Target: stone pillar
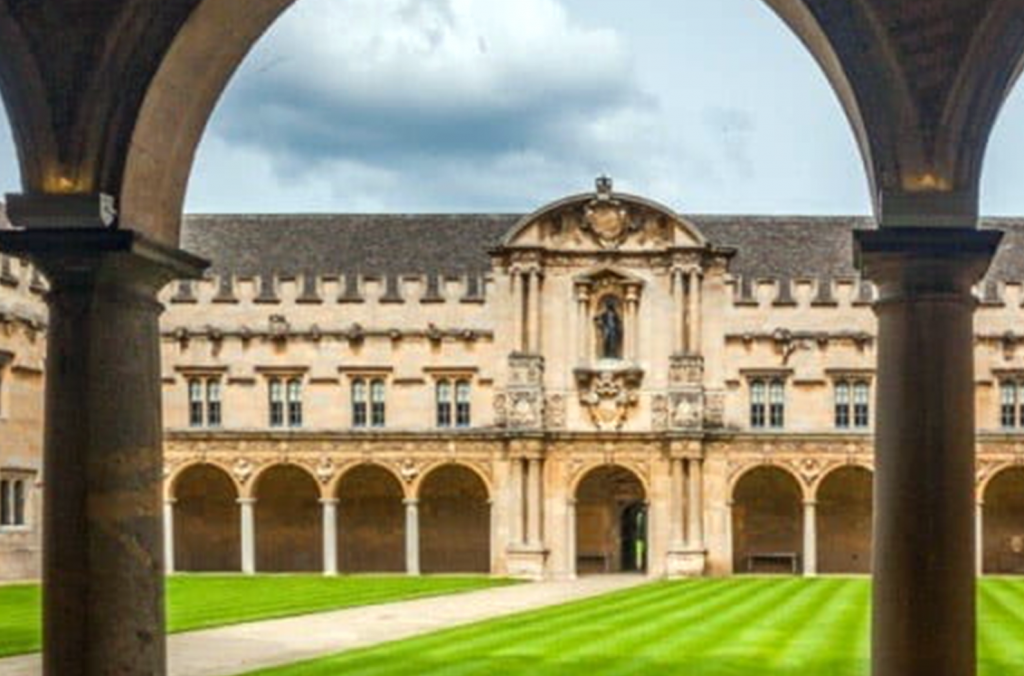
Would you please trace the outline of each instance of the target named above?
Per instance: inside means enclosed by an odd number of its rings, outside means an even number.
[[[406,508],[406,525],[405,540],[406,566],[407,574],[414,576],[420,575],[420,554],[418,504],[418,500],[414,499],[408,499],[404,501]]]
[[[533,354],[542,354],[542,304],[541,291],[543,275],[540,269],[534,268],[528,273],[529,287],[528,301],[529,309],[528,325],[529,330],[527,351]]]
[[[338,499],[321,499],[322,510],[323,538],[323,571],[325,575],[333,576],[338,574]]]
[[[527,544],[532,548],[542,548],[542,507],[543,461],[537,458],[527,460]]]
[[[241,564],[243,573],[249,575],[256,574],[256,546],[255,523],[255,498],[240,498],[238,502],[240,506],[241,532]]]
[[[976,574],[979,578],[984,575],[984,502],[979,500],[976,506],[976,516],[975,533],[976,541],[975,545],[976,551]]]
[[[686,333],[687,329],[686,312],[686,290],[684,280],[684,272],[676,267],[672,272],[673,319],[671,323],[673,332],[672,341],[672,354],[682,354],[686,349]]]
[[[205,265],[199,259],[153,243],[127,230],[78,228],[56,231],[41,229],[2,232],[0,242],[6,252],[32,261],[49,279],[44,447],[43,570],[43,672],[48,676],[96,676],[110,674],[143,674],[160,676],[166,673],[164,582],[161,372],[158,290],[173,279],[197,277]],[[67,206],[57,197],[41,208],[44,213]]]
[[[590,315],[590,289],[580,284],[577,288],[577,296],[578,357],[577,362],[586,364],[591,361],[591,351],[592,339]]]
[[[1001,232],[949,228],[886,228],[856,233],[859,265],[867,277],[878,283],[878,342],[872,660],[873,676],[972,676],[976,673],[975,542],[975,408],[973,316],[976,304],[971,287],[983,276],[999,243]]]
[[[816,502],[808,500],[804,502],[803,547],[803,572],[804,576],[811,577],[817,575],[817,543],[816,520]]]
[[[567,577],[574,580],[577,576],[577,554],[576,499],[568,499],[566,507],[566,545]]]
[[[513,352],[526,352],[524,336],[525,334],[524,323],[524,299],[523,274],[518,266],[513,266],[510,272],[510,280],[512,296],[513,330]]]
[[[685,497],[685,481],[684,460],[673,458],[670,462],[671,486],[670,509],[670,545],[673,550],[681,550],[685,545],[686,539],[684,529],[684,512],[688,512]]]
[[[695,355],[702,354],[702,325],[701,320],[702,298],[702,274],[699,269],[695,269],[689,274],[690,286],[689,298],[690,304],[688,313],[690,334],[689,339],[688,352]]]
[[[639,333],[638,305],[639,303],[639,289],[633,286],[626,288],[625,301],[625,314],[624,357],[629,361],[636,361],[638,357]]]
[[[694,550],[705,550],[703,518],[703,461],[699,459],[688,459],[687,464],[688,486],[686,501],[688,520],[687,526],[688,548]]]
[[[524,484],[523,461],[520,457],[510,459],[510,513],[512,520],[510,532],[511,543],[515,546],[522,546],[526,540],[525,517]]]
[[[175,570],[174,531],[174,507],[176,500],[172,498],[167,498],[164,502],[163,512],[164,530],[164,549],[165,569],[167,574],[173,574]]]
[[[725,552],[728,564],[728,569],[731,574],[735,574],[738,572],[735,568],[734,535],[733,532],[733,516],[734,502],[730,499],[726,504],[724,512],[724,520],[723,529],[725,545]]]

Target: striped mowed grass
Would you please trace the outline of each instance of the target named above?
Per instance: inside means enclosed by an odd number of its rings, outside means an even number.
[[[475,576],[410,577],[406,576],[357,576],[327,577],[315,575],[284,575],[234,576],[178,575],[167,580],[168,629],[172,633],[267,619],[286,617],[474,590],[510,584],[512,580]],[[41,642],[40,611],[41,592],[38,585],[0,586],[0,657],[39,651]]]
[[[410,676],[618,676],[622,675],[743,676],[868,676],[870,582],[866,579],[822,578],[809,580],[736,578],[653,584],[579,602],[485,622],[286,667],[256,672],[260,676]],[[980,585],[979,661],[981,676],[1018,676],[1024,672],[1024,579],[986,579]]]

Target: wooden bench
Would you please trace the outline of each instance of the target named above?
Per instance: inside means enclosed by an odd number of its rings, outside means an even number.
[[[611,565],[611,556],[607,553],[601,552],[578,553],[577,560],[577,564],[580,569],[585,568],[584,564],[598,564],[600,569],[605,573],[609,573]]]
[[[780,564],[789,568],[792,574],[798,574],[800,569],[800,557],[798,553],[794,552],[765,552],[751,554],[747,556],[747,572],[754,572],[758,564]]]

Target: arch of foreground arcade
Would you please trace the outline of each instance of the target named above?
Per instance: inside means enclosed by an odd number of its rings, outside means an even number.
[[[157,4],[136,0],[96,0],[86,10],[71,0],[0,3],[0,85],[20,157],[24,192],[8,199],[12,221],[27,231],[2,235],[4,250],[36,261],[50,278],[45,483],[45,670],[53,674],[164,673],[162,580],[160,365],[157,293],[168,280],[200,274],[204,262],[177,251],[180,208],[195,148],[218,95],[251,45],[291,0],[193,0]],[[873,660],[875,676],[969,676],[976,672],[975,634],[974,539],[978,517],[975,477],[973,286],[991,263],[999,235],[978,229],[978,187],[987,138],[1021,64],[1024,7],[1019,0],[911,0],[895,3],[884,0],[767,0],[817,58],[843,104],[864,158],[880,230],[857,235],[857,264],[880,286],[877,336]],[[86,501],[125,509],[85,510]]]

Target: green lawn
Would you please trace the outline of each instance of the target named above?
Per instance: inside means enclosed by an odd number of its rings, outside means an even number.
[[[512,583],[513,581],[483,577],[434,577],[374,576],[330,577],[310,576],[173,576],[167,582],[169,631],[175,632],[366,605],[473,590]],[[38,585],[0,586],[0,657],[37,651],[40,647],[40,591]]]
[[[627,675],[690,676],[867,676],[870,583],[865,579],[746,579],[660,583],[575,603],[442,632],[294,666],[257,672],[262,676],[405,676],[412,673],[418,676],[622,676]],[[1024,580],[992,579],[981,583],[980,676],[1018,676],[1024,672]]]

